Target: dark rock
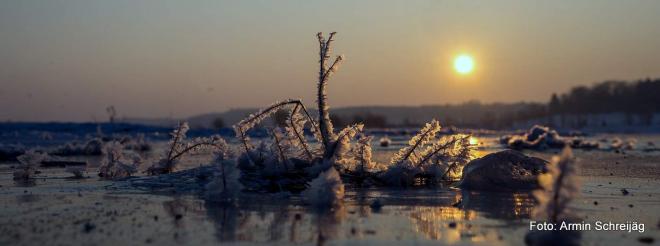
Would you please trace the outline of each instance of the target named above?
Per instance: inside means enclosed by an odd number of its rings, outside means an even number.
[[[478,159],[473,160],[468,163],[463,170],[462,179],[459,185],[461,188],[477,190],[493,190],[497,191],[520,190],[530,190],[538,188],[538,175],[547,171],[547,161],[538,158],[526,156],[520,152],[513,150],[507,150],[490,154]]]

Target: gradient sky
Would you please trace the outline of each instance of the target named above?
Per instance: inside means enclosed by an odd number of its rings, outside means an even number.
[[[316,31],[338,31],[335,52],[346,55],[346,61],[329,84],[329,102],[332,107],[358,105],[410,105],[456,103],[474,99],[484,102],[546,101],[552,92],[563,92],[573,86],[611,79],[634,79],[660,76],[660,1],[447,1],[438,0],[416,1],[235,1],[123,0],[101,1],[84,0],[74,1],[0,0],[0,120],[29,121],[81,121],[106,120],[105,106],[114,105],[121,117],[184,117],[207,112],[220,112],[231,108],[264,106],[278,99],[301,98],[313,107],[317,69],[317,52]],[[476,71],[468,76],[458,76],[452,69],[451,60],[459,53],[471,53],[476,61]]]

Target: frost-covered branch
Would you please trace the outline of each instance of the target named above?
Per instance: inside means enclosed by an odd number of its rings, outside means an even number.
[[[304,127],[306,120],[301,116],[300,111],[302,107],[303,111],[305,107],[300,105],[295,106],[291,111],[289,115],[289,120],[285,129],[287,133],[290,137],[294,137],[298,142],[300,147],[304,152],[308,160],[312,161],[314,157],[310,150],[309,146],[303,134],[304,132]],[[312,121],[311,124],[315,124]]]
[[[551,162],[548,166],[548,172],[540,175],[538,179],[541,189],[537,190],[533,193],[535,197],[538,201],[538,205],[533,209],[533,217],[540,219],[546,219],[553,223],[555,223],[562,219],[566,219],[567,213],[567,206],[569,202],[579,194],[580,185],[577,174],[577,164],[570,148],[566,147],[559,156],[554,156]]]
[[[249,115],[248,117],[235,124],[234,127],[236,134],[241,140],[246,151],[246,152],[250,152],[251,146],[249,143],[249,139],[246,134],[248,130],[252,128],[285,106],[294,105],[304,112],[313,128],[316,128],[314,121],[302,103],[302,101],[298,99],[288,99],[288,100],[277,102],[261,110],[254,114]]]
[[[409,142],[408,146],[399,150],[397,154],[395,154],[391,161],[390,165],[398,165],[402,164],[408,160],[412,163],[418,163],[418,158],[415,152],[418,148],[422,147],[434,138],[441,128],[438,121],[432,120],[431,122],[426,124],[425,127],[420,130],[420,133],[413,137]]]
[[[187,122],[182,122],[177,129],[173,130],[171,134],[172,138],[169,143],[170,147],[165,156],[163,157],[156,163],[147,169],[146,172],[151,175],[171,173],[174,169],[178,161],[184,154],[201,151],[208,148],[212,148],[220,152],[225,151],[228,147],[226,141],[219,136],[215,136],[200,138],[196,138],[188,142],[185,141],[186,135],[189,128]]]
[[[128,177],[137,171],[137,167],[141,160],[138,156],[135,156],[130,160],[124,157],[123,152],[124,147],[121,143],[117,142],[112,142],[105,145],[103,150],[104,158],[99,169],[99,176],[105,179],[114,179]]]
[[[326,101],[327,99],[326,85],[328,80],[337,69],[339,65],[343,60],[343,56],[336,57],[333,63],[329,66],[327,62],[330,57],[331,50],[331,44],[334,40],[335,32],[330,33],[329,37],[326,41],[321,32],[320,31],[317,35],[319,43],[319,67],[318,84],[317,99],[319,115],[319,123],[320,133],[322,137],[322,143],[325,148],[324,158],[328,158],[333,154],[328,151],[332,141],[335,141],[336,137],[335,138],[332,122],[329,113],[329,108]]]

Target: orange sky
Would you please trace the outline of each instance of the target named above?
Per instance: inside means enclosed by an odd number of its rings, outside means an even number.
[[[346,61],[329,85],[329,102],[332,107],[356,105],[409,105],[453,103],[476,99],[483,102],[546,101],[552,92],[562,92],[577,84],[586,84],[609,79],[634,79],[660,76],[660,2],[656,1],[382,1],[135,1],[129,0],[107,1],[80,0],[76,1],[1,1],[0,9],[0,120],[73,121],[105,120],[105,106],[115,105],[121,117],[182,117],[240,107],[258,107],[283,98],[301,98],[309,104],[314,103],[317,54],[316,31],[337,31],[336,53],[346,54]],[[459,53],[470,53],[476,61],[476,71],[469,76],[457,76],[452,67],[452,59]]]

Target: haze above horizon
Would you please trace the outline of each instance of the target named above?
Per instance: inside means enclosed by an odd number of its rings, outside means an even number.
[[[300,98],[312,107],[315,101],[317,58],[316,32],[337,31],[335,53],[346,55],[346,60],[328,86],[330,107],[370,105],[431,105],[478,100],[484,102],[547,101],[553,92],[563,92],[574,86],[612,79],[631,80],[660,77],[660,2],[656,1],[479,1],[288,1],[142,1],[122,0],[0,1],[0,121],[85,121],[106,119],[105,107],[114,105],[120,116],[147,118],[173,117],[178,118],[236,108],[262,107],[280,99]],[[477,67],[469,76],[458,76],[454,70],[454,57],[462,53],[470,54]]]

